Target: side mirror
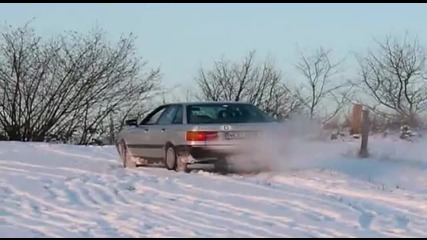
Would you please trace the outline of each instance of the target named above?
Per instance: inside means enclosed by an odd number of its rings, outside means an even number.
[[[138,119],[128,119],[130,120],[126,120],[125,123],[127,126],[137,126],[138,125],[137,120]]]

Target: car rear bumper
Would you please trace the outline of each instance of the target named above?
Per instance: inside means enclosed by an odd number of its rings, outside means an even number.
[[[178,153],[178,154],[187,155],[187,154],[191,155],[195,158],[217,157],[219,158],[228,156],[240,153],[241,151],[238,146],[232,145],[225,145],[203,146],[196,146],[186,145],[184,146],[177,146],[176,149]]]
[[[205,168],[205,166],[210,166],[216,168],[229,170],[246,171],[253,172],[251,171],[267,170],[271,169],[268,159],[258,158],[252,154],[245,151],[239,146],[231,145],[225,145],[221,146],[218,145],[214,146],[180,146],[176,148],[179,156],[188,164],[190,168]]]
[[[234,161],[237,156],[243,156],[244,162],[249,162],[252,160],[256,161],[256,159],[251,159],[251,154],[243,149],[241,146],[235,145],[216,145],[212,146],[177,146],[176,149],[179,156],[186,158],[188,163],[215,163],[218,161],[224,161],[229,162],[233,160]]]

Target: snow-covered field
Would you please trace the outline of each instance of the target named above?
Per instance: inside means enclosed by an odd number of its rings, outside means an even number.
[[[292,149],[287,156],[282,156],[281,162],[282,170],[277,172],[242,176],[234,174],[224,176],[204,171],[197,171],[189,174],[172,172],[162,168],[140,168],[132,170],[122,168],[115,149],[111,147],[90,147],[34,143],[0,142],[0,237],[214,237],[427,237],[427,141],[414,143],[376,138],[372,138],[369,143],[372,155],[371,159],[355,159],[354,154],[360,142],[334,141],[304,145]]]

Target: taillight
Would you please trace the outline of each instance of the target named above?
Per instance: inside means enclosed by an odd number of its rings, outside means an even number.
[[[216,132],[198,131],[190,131],[186,132],[186,140],[189,141],[205,141],[214,140],[218,138],[218,133]]]

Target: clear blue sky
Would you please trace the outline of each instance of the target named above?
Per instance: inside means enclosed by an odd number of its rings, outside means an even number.
[[[250,49],[257,49],[260,58],[270,54],[274,56],[279,67],[292,76],[292,65],[296,60],[298,46],[302,49],[312,49],[322,46],[333,49],[335,56],[339,58],[347,56],[352,51],[364,50],[372,44],[372,37],[381,37],[387,34],[402,34],[406,30],[419,36],[421,43],[427,43],[427,4],[220,4],[142,4],[0,4],[0,21],[12,24],[23,24],[34,17],[33,25],[39,33],[46,36],[68,30],[87,31],[96,25],[100,26],[114,38],[124,33],[134,32],[138,38],[137,43],[141,55],[150,62],[151,66],[161,66],[164,82],[170,85],[180,84],[189,85],[197,73],[199,66],[205,66],[222,56],[233,59],[242,58]]]

